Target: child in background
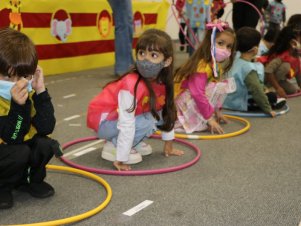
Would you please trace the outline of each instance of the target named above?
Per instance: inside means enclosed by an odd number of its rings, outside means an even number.
[[[259,58],[260,62],[265,63],[265,80],[268,86],[272,86],[280,97],[286,98],[287,95],[293,94],[300,91],[301,83],[301,69],[300,64],[301,44],[301,26],[293,26],[295,27],[290,26],[284,27],[280,32],[274,44],[266,55]],[[296,78],[297,86],[288,81],[293,78]]]
[[[44,181],[46,174],[46,170],[45,166],[53,156],[53,154],[60,154],[60,148],[58,142],[48,137],[54,130],[55,124],[54,109],[49,95],[44,83],[43,69],[37,66],[38,59],[35,47],[31,40],[27,36],[22,33],[8,28],[0,29],[0,209],[5,209],[13,206],[13,202],[12,189],[18,189],[27,192],[32,196],[38,198],[45,198],[53,195],[55,191],[53,187]]]
[[[190,59],[176,72],[175,77],[176,85],[181,89],[176,97],[176,102],[178,117],[177,127],[182,127],[187,133],[191,133],[195,131],[202,131],[208,129],[207,123],[212,131],[220,134],[224,132],[219,123],[227,121],[220,111],[225,95],[229,92],[234,92],[231,81],[224,81],[223,74],[225,73],[231,68],[233,60],[233,52],[235,48],[235,34],[233,30],[229,28],[228,24],[220,21],[216,21],[207,25],[208,30],[203,41],[198,49],[194,53]]]
[[[203,40],[205,32],[205,27],[206,23],[211,21],[211,8],[212,0],[186,0],[186,12],[187,18],[189,22],[188,34],[190,42],[193,46],[188,45],[188,52],[191,57],[192,54],[198,46],[201,41]]]
[[[281,27],[281,24],[285,25],[284,24],[286,20],[286,7],[282,2],[282,0],[274,0],[270,2],[269,3],[266,9],[266,10],[269,14],[269,29],[272,29],[280,31]]]
[[[178,12],[179,22],[180,27],[179,30],[178,35],[180,43],[180,51],[182,51],[184,50],[187,43],[186,41],[187,31],[185,31],[186,25],[185,18],[184,20],[185,10],[185,0],[177,0],[175,6]]]
[[[274,43],[276,39],[279,32],[278,30],[272,29],[268,29],[266,33],[264,35],[260,42],[258,52],[258,54],[256,55],[260,56],[266,54]]]
[[[141,145],[143,139],[151,135],[158,127],[162,132],[162,138],[165,142],[164,149],[165,156],[174,155],[182,155],[183,151],[174,149],[171,142],[174,138],[174,125],[176,118],[173,89],[173,51],[172,40],[165,32],[155,29],[149,29],[142,34],[138,40],[136,47],[136,56],[137,60],[134,69],[117,80],[106,85],[100,94],[95,97],[89,104],[87,118],[87,126],[97,132],[99,138],[106,140],[102,153],[102,157],[107,160],[112,161],[117,170],[131,170],[130,164],[134,164],[142,161],[141,155],[151,154],[152,150],[150,146],[145,144]]]
[[[271,92],[265,94],[263,82],[264,82],[264,67],[261,63],[257,62],[253,62],[257,54],[258,50],[259,43],[261,39],[261,35],[260,32],[253,28],[249,27],[242,27],[236,32],[237,42],[237,51],[239,51],[238,57],[236,57],[232,67],[230,71],[229,75],[235,79],[236,87],[237,88],[236,92],[232,93],[227,96],[223,106],[225,108],[233,110],[244,111],[254,110],[257,108],[261,109],[264,112],[271,115],[273,117],[277,116],[276,115],[275,111],[272,110],[272,107],[276,107],[277,99],[277,95]],[[285,103],[285,101],[282,101],[280,106],[280,102],[277,106],[282,107]]]
[[[214,0],[212,1],[211,12],[211,21],[214,21],[215,19],[219,19],[223,16],[224,12],[224,9],[226,5],[224,2],[224,0]]]

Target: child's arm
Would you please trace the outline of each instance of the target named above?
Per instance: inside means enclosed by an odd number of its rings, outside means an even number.
[[[283,21],[281,22],[283,22],[283,26],[285,26],[286,16],[286,8],[284,8],[282,14]]]
[[[274,88],[277,93],[280,97],[286,98],[286,93],[282,87],[281,87],[276,79],[274,74],[275,72],[279,67],[282,63],[282,62],[279,58],[275,58],[265,66],[265,77],[266,81],[270,83]]]
[[[46,136],[52,133],[54,129],[56,121],[54,114],[54,108],[51,101],[51,97],[50,97],[48,92],[45,87],[44,81],[44,77],[42,68],[38,66],[33,78],[32,86],[35,91],[32,98],[36,112],[35,116],[33,117],[32,122],[36,129],[38,134]]]
[[[117,127],[119,131],[118,137],[117,140],[117,150],[116,159],[117,161],[124,162],[128,161],[128,158],[133,145],[134,138],[135,134],[135,110],[132,112],[127,111],[132,107],[132,105],[134,98],[132,94],[129,91],[125,90],[121,90],[118,95],[118,120]]]
[[[191,76],[190,77],[188,83],[188,88],[191,94],[191,95],[195,102],[201,115],[207,120],[208,119],[214,114],[214,107],[210,104],[208,99],[206,96],[205,90],[207,83],[207,75],[204,73],[198,73]]]
[[[197,73],[189,77],[188,87],[192,97],[194,100],[197,106],[199,111],[204,118],[204,119],[208,120],[208,123],[210,127],[212,133],[216,132],[220,134],[224,133],[223,129],[221,127],[214,117],[214,107],[210,104],[205,91],[207,83],[207,74],[203,73]]]
[[[25,79],[21,79],[12,87],[11,92],[12,97],[10,105],[10,109],[7,116],[0,116],[0,136],[3,141],[8,144],[18,144],[23,143],[24,137],[28,132],[30,127],[30,119],[31,103],[28,99],[28,94],[27,87],[28,81]]]
[[[266,95],[264,92],[263,85],[260,81],[258,77],[258,75],[256,71],[251,71],[246,77],[244,81],[248,90],[248,91],[252,96],[254,100],[257,104],[263,111],[264,112],[271,115],[273,117],[275,116],[275,112],[273,111]]]

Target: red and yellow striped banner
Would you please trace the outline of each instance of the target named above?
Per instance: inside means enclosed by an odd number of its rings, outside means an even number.
[[[45,74],[56,74],[89,69],[107,66],[114,64],[114,26],[111,8],[106,0],[26,0],[0,0],[0,27],[5,27],[9,26],[22,32],[28,35],[36,45],[39,57],[39,64],[44,68]],[[134,46],[141,32],[149,28],[156,28],[165,30],[168,9],[170,5],[167,0],[157,1],[133,0],[134,26]]]

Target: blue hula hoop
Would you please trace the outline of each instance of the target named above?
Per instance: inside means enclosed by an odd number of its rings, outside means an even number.
[[[232,115],[232,116],[247,117],[270,117],[272,116],[266,113],[261,113],[249,112],[233,111],[223,111],[223,114]],[[278,116],[286,114],[290,109],[288,105],[286,104],[283,110],[276,112],[276,116]]]

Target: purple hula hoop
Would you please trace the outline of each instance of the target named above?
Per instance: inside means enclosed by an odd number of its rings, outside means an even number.
[[[177,166],[165,168],[156,169],[148,170],[137,170],[125,171],[109,170],[89,167],[78,164],[75,163],[63,157],[60,158],[61,161],[70,166],[93,173],[101,174],[116,175],[147,175],[160,174],[177,171],[191,166],[197,162],[200,158],[202,154],[199,148],[195,145],[187,141],[175,138],[174,141],[178,143],[181,143],[190,147],[196,152],[196,155],[194,159],[186,163]],[[88,141],[97,140],[98,138],[94,136],[90,137],[81,138],[77,139],[64,144],[62,145],[63,150],[75,144]],[[159,139],[161,137],[157,135],[152,135],[151,138]]]

